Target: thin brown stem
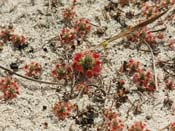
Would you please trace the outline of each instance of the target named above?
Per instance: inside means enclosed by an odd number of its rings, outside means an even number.
[[[55,82],[51,82],[43,81],[35,79],[28,77],[24,76],[13,71],[9,69],[4,67],[1,65],[0,64],[0,68],[10,73],[11,74],[15,75],[24,79],[36,82],[44,84],[56,85],[60,85],[60,84]]]
[[[155,84],[155,88],[158,89],[157,87],[158,87],[157,74],[155,62],[154,54],[151,47],[150,46],[145,40],[141,38],[141,39],[146,45],[149,49],[151,53],[152,59],[153,68],[154,72],[154,78]]]
[[[142,28],[152,23],[157,20],[157,19],[161,17],[165,14],[169,13],[170,10],[173,10],[171,9],[169,9],[161,13],[150,18],[149,19],[142,22],[134,26],[128,26],[130,27],[125,30],[121,32],[120,33],[113,36],[108,39],[103,41],[99,44],[91,49],[92,50],[98,48],[102,46],[103,47],[105,47],[110,43],[120,38],[122,38],[128,36],[128,35],[133,33],[133,32],[137,31]]]

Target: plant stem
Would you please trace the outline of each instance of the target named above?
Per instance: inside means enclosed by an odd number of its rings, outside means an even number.
[[[0,68],[10,73],[22,78],[25,79],[36,82],[44,84],[58,85],[61,85],[58,83],[54,82],[50,82],[38,80],[28,77],[24,76],[13,71],[9,69],[4,67],[1,65],[0,64]]]
[[[153,68],[154,72],[154,78],[155,84],[155,88],[158,89],[157,87],[158,87],[157,77],[157,73],[155,64],[155,60],[154,55],[152,49],[148,43],[143,39],[141,37],[141,39],[146,45],[149,49],[151,53],[152,59]]]

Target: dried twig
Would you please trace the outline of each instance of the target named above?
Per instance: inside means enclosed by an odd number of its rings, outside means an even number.
[[[156,32],[165,31],[166,29],[166,27],[164,27],[162,28],[157,30],[153,30],[149,32],[155,33]]]
[[[128,26],[130,27],[126,29],[118,34],[113,36],[110,38],[106,40],[105,40],[98,45],[92,48],[93,49],[94,49],[98,48],[102,46],[105,47],[110,43],[120,38],[125,37],[134,32],[135,31],[136,31],[148,25],[149,24],[153,23],[155,21],[162,16],[168,12],[170,11],[168,10],[165,11],[159,14],[154,16],[147,20],[140,23],[135,26],[131,27],[133,26]]]
[[[24,76],[13,71],[4,67],[1,65],[0,64],[0,68],[10,73],[11,74],[13,74],[17,76],[25,79],[28,80],[40,83],[45,84],[57,85],[61,85],[60,84],[55,82],[51,82],[43,81],[35,79],[28,77]]]
[[[154,54],[151,47],[150,46],[145,40],[141,38],[141,39],[146,45],[149,49],[151,53],[152,59],[153,68],[154,72],[154,76],[155,88],[158,89],[158,84],[157,77],[157,73],[155,63]]]

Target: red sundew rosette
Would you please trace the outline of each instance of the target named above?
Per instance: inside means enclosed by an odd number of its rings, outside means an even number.
[[[10,82],[9,80],[7,84],[7,80],[4,78],[3,77],[0,81],[0,90],[3,92],[7,89]]]
[[[10,38],[10,39],[14,45],[14,47],[23,47],[25,44],[25,38],[22,34],[22,36],[20,36],[13,34]]]
[[[41,65],[40,64],[35,62],[31,62],[30,64],[24,66],[23,68],[26,73],[24,74],[30,77],[32,77],[36,78],[40,76],[42,69]]]
[[[67,79],[67,80],[71,79],[72,67],[68,65],[64,64],[56,64],[54,68],[51,73],[51,76],[56,79],[59,80],[63,79]]]
[[[90,78],[98,76],[101,70],[100,54],[99,56],[99,54],[94,52],[87,51],[82,53],[77,53],[74,55],[73,62],[73,67],[76,72],[80,73],[85,76],[85,77]]]
[[[74,12],[73,8],[65,8],[63,11],[63,18],[65,21],[69,21],[73,20],[73,19],[76,15],[75,10]]]
[[[0,81],[0,89],[3,93],[3,97],[6,101],[7,100],[11,99],[16,98],[19,93],[19,87],[16,81],[11,79],[7,77],[8,78],[2,78]]]
[[[155,6],[154,8],[150,8],[147,10],[145,10],[144,15],[148,18],[158,14],[160,12],[159,8]]]
[[[9,86],[9,88],[7,88],[7,89],[4,93],[4,98],[7,99],[11,99],[16,98],[19,93],[19,89],[17,83],[16,85],[16,81],[15,83],[11,83]]]
[[[145,128],[146,125],[139,121],[140,122],[136,122],[127,130],[130,131],[137,131],[135,130],[140,131],[151,131]]]
[[[158,42],[156,40],[156,36],[153,36],[151,32],[147,32],[145,37],[145,41],[149,44],[151,45],[149,46],[157,46]]]
[[[143,76],[143,78],[144,79],[140,78],[141,82],[142,84],[143,82],[143,85],[146,89],[152,77],[152,75],[150,71],[147,72],[145,73],[146,72],[141,73],[141,77]]]
[[[106,110],[104,113],[105,119],[105,123],[107,127],[107,130],[110,131],[123,131],[124,126],[121,120],[118,118],[117,113],[110,111]]]
[[[136,61],[135,61],[132,59],[130,59],[127,64],[126,67],[127,65],[127,69],[129,73],[129,74],[133,74],[138,71],[140,71],[139,65],[140,67],[140,62]]]
[[[135,74],[133,78],[134,83],[135,83],[139,86],[143,86],[144,88],[145,89],[149,91],[154,91],[155,89],[155,85],[153,81],[152,80],[152,75],[150,71],[145,72],[142,70],[141,70]]]
[[[54,105],[53,110],[54,115],[55,115],[58,119],[63,120],[68,117],[69,117],[73,108],[72,104],[70,102],[66,102],[60,101]]]
[[[110,128],[109,131],[123,131],[124,125],[123,126],[122,121],[117,118],[115,120],[114,118],[111,122]]]
[[[73,43],[73,42],[75,38],[75,32],[72,30],[67,28],[63,28],[60,33],[59,36],[59,40],[60,40],[62,44],[68,44]]]
[[[151,92],[154,92],[156,88],[155,86],[155,82],[152,80],[151,80],[148,85],[145,89]]]
[[[109,110],[105,110],[104,114],[105,118],[106,119],[111,120],[117,117],[117,113],[115,112],[113,112]]]
[[[89,20],[87,19],[81,18],[77,20],[74,22],[74,28],[76,32],[79,37],[84,37],[89,33],[91,29],[91,25]]]

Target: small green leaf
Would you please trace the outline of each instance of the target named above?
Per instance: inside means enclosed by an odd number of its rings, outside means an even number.
[[[104,48],[108,48],[107,47],[109,43],[108,41],[105,41],[101,43]]]

